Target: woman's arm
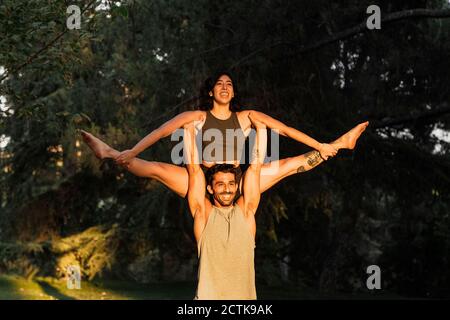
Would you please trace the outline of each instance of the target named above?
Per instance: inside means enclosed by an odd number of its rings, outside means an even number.
[[[122,164],[129,162],[133,158],[152,145],[162,138],[166,137],[173,133],[177,129],[181,128],[187,123],[199,120],[203,117],[204,113],[203,111],[186,111],[176,116],[159,127],[150,133],[141,140],[130,150],[125,150],[115,159],[117,163]]]
[[[252,115],[259,121],[263,122],[267,127],[273,129],[277,130],[280,135],[286,136],[313,148],[319,151],[324,159],[335,155],[338,152],[335,148],[328,144],[321,143],[307,135],[296,129],[288,126],[281,122],[261,112],[251,110]]]

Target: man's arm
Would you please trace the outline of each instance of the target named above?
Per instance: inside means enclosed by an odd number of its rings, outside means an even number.
[[[194,219],[194,234],[197,241],[199,240],[207,222],[207,214],[212,206],[210,202],[206,197],[206,183],[204,174],[200,166],[197,146],[195,136],[195,127],[193,122],[184,126],[184,151],[187,169],[189,178],[188,183],[188,191],[187,195],[188,203],[191,214]]]
[[[198,152],[195,139],[195,130],[194,123],[190,123],[184,126],[184,151],[186,166],[189,177],[189,185],[187,197],[191,213],[194,219],[196,215],[204,211],[206,191],[206,184],[204,174],[200,166]]]
[[[267,146],[267,133],[265,124],[255,119],[255,118],[252,112],[248,116],[256,131],[256,138],[251,157],[251,161],[243,179],[243,195],[238,200],[238,205],[242,206],[245,215],[254,215],[258,207],[260,199],[260,174],[262,165],[265,157],[265,153]]]

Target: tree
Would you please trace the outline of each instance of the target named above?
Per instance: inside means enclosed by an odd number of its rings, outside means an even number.
[[[114,275],[145,281],[139,270],[152,270],[152,279],[170,279],[183,265],[191,266],[196,253],[185,203],[155,182],[136,178],[107,162],[100,165],[83,144],[77,144],[76,128],[84,128],[100,135],[119,149],[127,148],[159,124],[182,111],[195,108],[197,92],[203,80],[213,71],[224,67],[233,69],[246,106],[261,110],[323,141],[332,140],[359,121],[370,120],[371,124],[354,153],[344,152],[315,171],[289,178],[264,195],[258,219],[257,267],[258,281],[272,284],[283,281],[339,292],[365,292],[366,267],[376,263],[382,268],[385,290],[412,296],[445,296],[441,288],[450,282],[448,270],[449,145],[434,134],[436,129],[449,130],[448,106],[449,92],[449,4],[444,1],[381,1],[382,29],[370,31],[363,29],[370,1],[348,1],[340,3],[326,1],[262,2],[242,1],[229,7],[218,1],[136,1],[113,3],[108,10],[94,11],[94,5],[85,11],[81,31],[64,30],[65,4],[6,1],[0,6],[1,32],[5,37],[0,43],[0,61],[9,73],[2,83],[0,94],[5,95],[13,114],[0,116],[1,130],[12,139],[4,151],[12,156],[2,161],[12,170],[1,174],[2,189],[6,190],[6,200],[0,220],[2,241],[53,241],[81,233],[92,227],[118,225],[120,232],[108,233],[118,241],[120,260],[112,269]],[[171,145],[167,138],[144,153],[143,158],[168,161]],[[299,154],[308,150],[294,142],[280,137],[281,157]],[[441,146],[440,152],[434,151],[438,142]]]

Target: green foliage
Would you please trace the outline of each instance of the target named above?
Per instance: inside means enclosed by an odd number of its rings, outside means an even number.
[[[35,274],[39,272],[42,261],[37,261],[37,259],[44,251],[42,244],[30,243],[0,243],[0,270],[3,272],[10,272],[20,274],[28,278],[32,278]]]
[[[117,225],[111,226],[100,226],[90,228],[79,234],[67,237],[51,244],[51,250],[53,255],[57,256],[56,275],[60,277],[66,276],[67,268],[72,265],[78,265],[82,271],[82,277],[90,280],[99,275],[104,271],[110,271],[116,261],[118,248],[121,240],[118,234],[119,230]]]
[[[369,1],[330,2],[326,1],[263,2],[243,1],[229,6],[220,1],[152,0],[121,1],[121,7],[113,4],[109,10],[88,9],[83,16],[81,30],[70,31],[32,60],[27,59],[65,30],[66,3],[61,1],[21,1],[3,0],[0,5],[0,63],[10,74],[0,85],[0,94],[5,96],[13,115],[0,116],[0,133],[12,138],[5,150],[11,157],[1,159],[2,168],[10,166],[10,171],[0,173],[2,200],[0,227],[2,269],[28,275],[37,274],[60,275],[66,263],[80,263],[87,278],[111,274],[143,282],[195,275],[196,246],[192,234],[192,222],[185,203],[156,182],[134,177],[108,161],[100,163],[83,143],[77,147],[78,129],[86,129],[120,150],[128,149],[141,138],[177,113],[198,107],[189,99],[196,96],[202,81],[215,69],[232,66],[245,105],[265,112],[321,141],[331,141],[360,121],[370,119],[371,125],[353,153],[342,151],[338,157],[310,172],[288,178],[264,195],[258,213],[257,264],[258,277],[272,284],[287,281],[328,291],[365,292],[365,267],[379,263],[388,288],[406,295],[421,296],[444,296],[442,289],[449,284],[449,145],[430,134],[436,126],[444,130],[450,129],[448,113],[423,117],[448,104],[450,75],[449,19],[408,19],[382,26],[382,30],[364,33],[300,54],[301,49],[364,21]],[[412,8],[448,9],[447,1],[417,1],[380,1],[383,14]],[[139,156],[154,161],[170,161],[170,144],[166,138]],[[281,158],[296,155],[308,150],[281,136]],[[394,119],[402,120],[398,124],[384,127],[380,123]],[[442,153],[433,152],[437,141],[442,145]],[[407,128],[412,137],[398,135]],[[51,152],[49,147],[62,147],[61,152]],[[28,61],[18,73],[13,70]],[[287,269],[285,276],[275,274]]]
[[[31,278],[36,275],[45,276],[51,276],[63,279],[67,278],[68,267],[73,266],[79,266],[82,273],[82,277],[86,279],[91,280],[105,272],[109,272],[116,262],[118,246],[121,240],[120,236],[120,232],[117,225],[111,226],[98,226],[90,228],[78,234],[52,241],[20,243],[0,243],[0,270],[11,272]]]

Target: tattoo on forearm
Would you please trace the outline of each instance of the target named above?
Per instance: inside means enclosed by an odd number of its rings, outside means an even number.
[[[307,162],[308,165],[312,168],[313,168],[318,165],[323,161],[321,157],[319,152],[315,150],[316,151],[311,151],[306,154],[305,155]],[[298,173],[307,171],[303,165],[298,167],[297,172]]]
[[[306,172],[306,168],[305,170],[304,166],[300,166],[297,170],[297,174],[298,173]]]

